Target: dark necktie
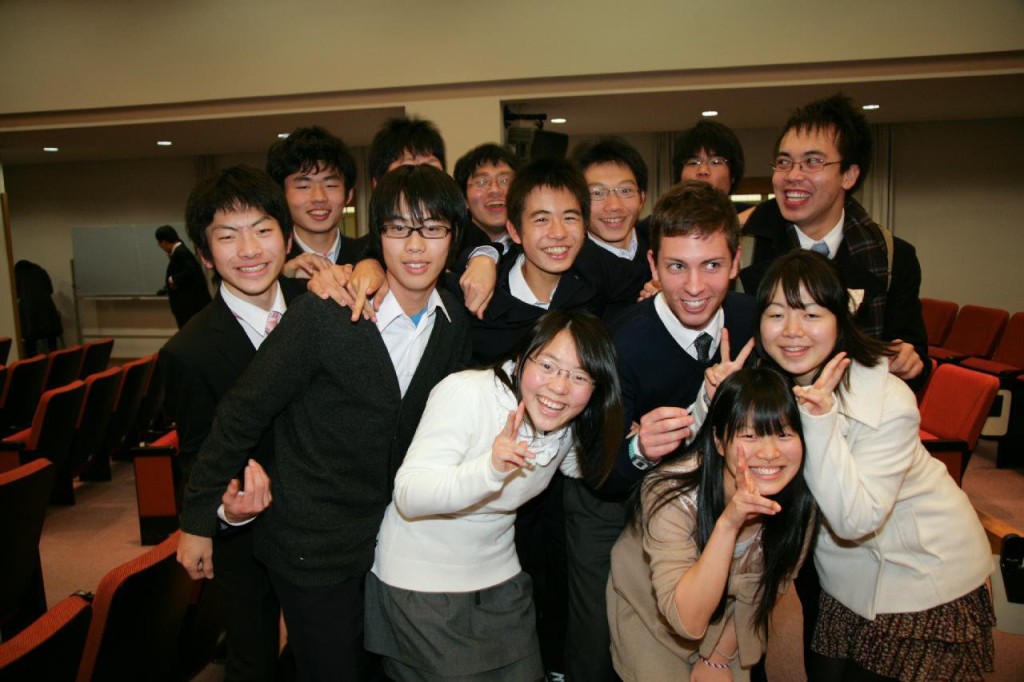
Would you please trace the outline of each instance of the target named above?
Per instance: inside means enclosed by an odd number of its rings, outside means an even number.
[[[695,346],[697,353],[697,358],[699,362],[706,363],[709,359],[709,353],[713,340],[711,335],[703,331],[695,340]]]

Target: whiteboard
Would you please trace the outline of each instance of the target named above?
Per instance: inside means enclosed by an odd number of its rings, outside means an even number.
[[[155,238],[155,231],[159,224],[140,226],[72,227],[73,265],[76,290],[79,295],[154,295],[164,284],[168,259],[164,251],[160,249]],[[187,239],[183,224],[172,224],[182,239]]]

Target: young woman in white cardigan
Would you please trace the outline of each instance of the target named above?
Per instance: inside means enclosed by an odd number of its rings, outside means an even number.
[[[756,349],[761,362],[785,371],[795,382],[806,446],[804,474],[824,519],[814,556],[822,589],[808,672],[811,680],[982,680],[982,672],[993,670],[993,614],[986,581],[992,568],[989,545],[974,509],[939,461],[930,456],[919,440],[919,414],[914,394],[902,381],[888,372],[886,345],[861,333],[853,321],[851,297],[833,263],[816,253],[799,249],[775,261],[757,292],[757,308],[761,317]],[[728,362],[708,369],[705,386],[709,389],[735,367]]]
[[[585,312],[552,311],[537,322],[513,359],[489,369],[464,371],[450,376],[433,389],[413,442],[396,477],[393,501],[384,515],[366,594],[366,648],[383,656],[385,672],[394,680],[540,680],[544,676],[535,624],[530,578],[520,569],[514,542],[515,509],[547,487],[558,468],[567,476],[601,477],[612,464],[618,443],[603,441],[605,433],[621,433],[621,405],[613,344],[599,319]],[[593,466],[581,453],[600,452]]]

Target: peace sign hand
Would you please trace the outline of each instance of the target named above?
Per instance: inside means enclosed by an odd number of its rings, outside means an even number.
[[[748,521],[760,515],[774,515],[781,511],[781,506],[774,501],[761,495],[753,478],[750,474],[746,455],[741,445],[736,445],[737,460],[735,480],[735,491],[727,506],[722,514],[722,519],[738,530]]]
[[[709,400],[713,399],[718,385],[733,373],[742,368],[754,347],[754,339],[750,339],[734,360],[730,360],[730,353],[729,334],[727,329],[723,328],[720,348],[721,362],[710,367],[705,372],[704,386]]]
[[[832,409],[834,402],[833,394],[851,361],[844,352],[840,352],[825,365],[816,381],[811,386],[794,386],[793,391],[800,406],[810,415],[817,416],[828,413]]]
[[[493,443],[491,459],[492,465],[498,472],[507,473],[524,466],[528,465],[535,455],[528,450],[528,444],[524,441],[515,441],[525,416],[525,402],[520,402],[516,410],[510,411],[505,427],[496,437]]]

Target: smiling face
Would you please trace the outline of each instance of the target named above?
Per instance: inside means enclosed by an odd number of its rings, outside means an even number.
[[[285,195],[295,228],[302,237],[304,233],[324,233],[335,229],[342,219],[344,209],[353,197],[353,189],[345,187],[344,178],[337,169],[324,169],[319,166],[306,172],[296,172],[286,177],[284,183]]]
[[[616,163],[599,163],[588,166],[584,172],[585,180],[590,190],[598,189],[613,190],[626,187],[634,192],[634,196],[624,199],[614,192],[610,192],[604,200],[598,200],[592,197],[590,218],[588,230],[604,242],[622,249],[629,248],[635,226],[638,220],[645,201],[645,193],[639,191],[635,175],[627,165]]]
[[[802,284],[800,290],[801,308],[791,307],[780,287],[776,287],[770,302],[763,312],[760,322],[760,341],[766,353],[776,361],[783,370],[793,376],[798,384],[805,385],[810,383],[818,369],[827,362],[833,353],[838,335],[837,321],[834,314],[811,297]]]
[[[440,239],[425,239],[417,232],[413,232],[406,238],[390,238],[381,234],[381,250],[385,264],[387,284],[406,314],[415,314],[423,309],[445,268],[452,239],[451,233]],[[413,219],[404,197],[400,203],[400,215],[385,221],[389,224],[401,224],[414,227],[420,227]],[[436,225],[451,228],[450,221],[428,216],[422,221],[423,225]]]
[[[803,447],[797,432],[788,426],[782,433],[758,435],[751,423],[739,430],[727,444],[716,438],[715,442],[719,455],[725,456],[724,487],[728,496],[735,490],[740,450],[743,454],[750,476],[761,495],[769,497],[777,494],[799,474],[803,456]]]
[[[858,165],[852,165],[845,171],[840,171],[841,164],[837,162],[842,160],[837,147],[834,129],[789,129],[780,141],[776,158],[788,159],[794,161],[794,167],[788,172],[775,171],[771,179],[779,209],[786,220],[793,223],[811,239],[820,240],[837,224],[842,214],[846,194],[855,184],[860,172]],[[812,158],[819,159],[830,164],[818,172],[807,173],[796,164]]]
[[[548,432],[564,427],[585,409],[594,391],[594,384],[580,385],[570,380],[568,373],[587,373],[582,367],[574,339],[567,329],[561,329],[548,344],[536,352],[531,358],[523,360],[520,382],[521,396],[532,424],[537,431]],[[549,377],[542,369],[544,365],[562,370]]]
[[[250,208],[239,208],[231,210],[220,210],[216,212],[210,225],[206,228],[210,257],[200,257],[205,266],[215,270],[221,277],[225,286],[235,295],[265,310],[270,310],[276,292],[274,285],[285,261],[287,245],[278,222],[260,209]]]
[[[572,266],[583,244],[585,233],[581,208],[575,196],[566,189],[555,189],[545,186],[537,186],[525,198],[519,230],[509,221],[508,230],[513,241],[522,246],[525,256],[523,275],[534,294],[545,301],[557,284],[562,274]]]
[[[695,330],[703,330],[721,306],[729,290],[730,280],[737,276],[739,265],[739,253],[734,259],[723,231],[717,231],[705,236],[697,234],[661,238],[657,261],[651,252],[648,256],[654,279],[660,283],[665,301],[675,316],[685,327]]]
[[[506,201],[509,185],[515,174],[511,167],[505,162],[494,163],[486,162],[479,165],[469,178],[466,186],[468,207],[474,223],[483,230],[494,240],[506,234],[506,225],[508,221],[506,206]]]

